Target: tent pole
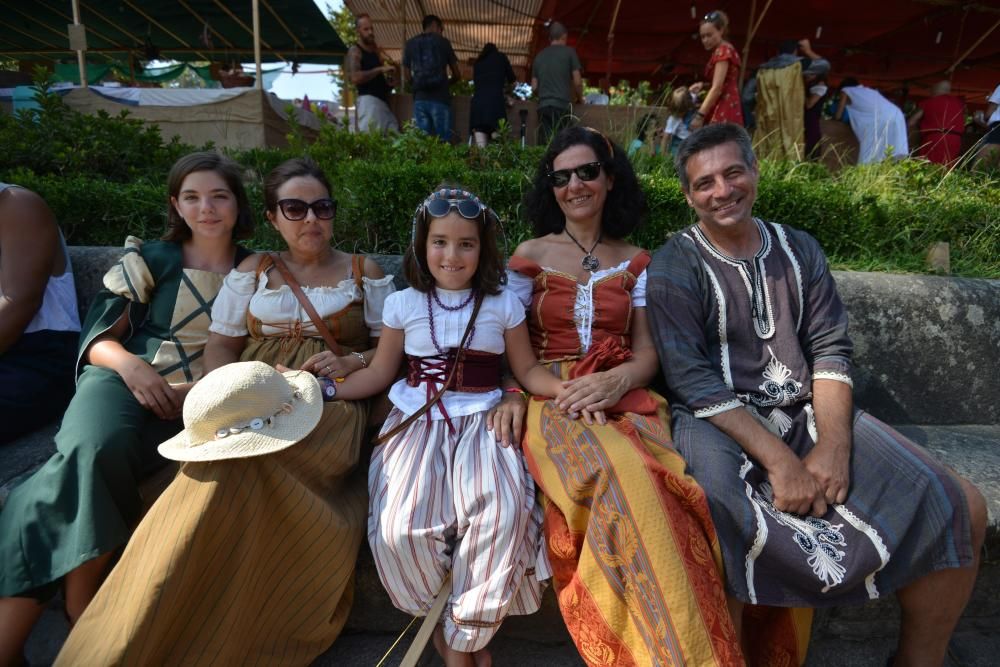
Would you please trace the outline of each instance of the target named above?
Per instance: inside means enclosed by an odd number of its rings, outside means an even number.
[[[405,76],[404,69],[402,65],[403,57],[403,53],[407,39],[407,23],[406,0],[400,0],[401,24],[400,62],[399,69],[399,94],[403,93],[405,82]]]
[[[263,90],[261,55],[260,23],[259,6],[259,0],[252,0],[253,35],[254,41],[254,51],[256,74],[256,86],[259,90]]]
[[[756,0],[753,0],[751,8],[750,29],[743,50],[738,86],[739,90],[742,90],[750,47],[753,39],[764,17],[772,4],[773,0],[768,0],[759,15],[754,20],[754,12],[756,5]]]
[[[80,78],[80,84],[82,88],[88,88],[88,81],[86,65],[85,54],[83,50],[77,50],[77,56]],[[72,8],[74,25],[80,25],[80,19],[79,0],[72,0]]]
[[[960,56],[960,57],[944,72],[949,75],[953,74],[956,69],[981,43],[1000,26],[1000,18],[993,25]]]
[[[608,44],[607,61],[607,82],[610,87],[612,68],[612,64],[614,41],[615,37],[614,34],[618,15],[621,4],[621,0],[617,0],[616,5],[614,9],[607,39]]]

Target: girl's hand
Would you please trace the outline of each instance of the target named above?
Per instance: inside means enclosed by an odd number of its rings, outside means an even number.
[[[118,371],[126,385],[143,407],[153,412],[158,418],[166,420],[176,418],[180,414],[184,396],[179,395],[151,365],[138,357],[134,357]]]
[[[607,418],[605,412],[602,410],[593,411],[585,409],[579,412],[571,412],[567,414],[572,419],[577,419],[582,417],[587,425],[592,426],[595,422],[601,425],[607,425]]]
[[[563,382],[563,390],[554,398],[558,407],[565,412],[577,412],[588,411],[592,413],[605,410],[614,406],[628,390],[628,379],[622,375],[613,374],[608,372],[596,372],[588,375]]]
[[[301,366],[301,370],[310,372],[317,376],[325,376],[334,379],[346,377],[363,366],[360,361],[355,355],[350,354],[340,357],[329,351],[323,351],[309,357]]]
[[[525,398],[521,393],[511,392],[505,392],[499,404],[490,409],[487,415],[487,430],[492,431],[496,440],[504,447],[515,446],[520,447],[522,431],[527,407]]]
[[[689,130],[696,130],[700,128],[704,125],[704,117],[699,111],[691,120],[689,126]]]
[[[699,94],[704,88],[705,82],[700,81],[692,84],[688,87],[689,92],[695,95]]]

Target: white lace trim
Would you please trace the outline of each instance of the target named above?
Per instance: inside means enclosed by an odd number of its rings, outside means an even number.
[[[874,582],[875,575],[889,563],[890,555],[888,550],[880,536],[872,526],[859,518],[844,505],[834,505],[835,511],[839,514],[858,531],[866,535],[879,555],[881,565],[875,570],[867,575],[865,579],[865,585],[870,599],[877,599],[881,596]]]
[[[839,381],[853,388],[853,380],[849,374],[833,371],[817,371],[812,374],[812,380],[821,379],[825,379]]]
[[[734,386],[731,372],[727,328],[727,314],[725,294],[717,277],[709,265],[702,260],[703,266],[712,283],[718,304],[718,329],[720,348],[721,364],[724,382],[731,391]]]
[[[737,399],[733,399],[693,411],[696,418],[705,418],[714,416],[733,409],[743,407],[743,403]]]
[[[773,314],[773,308],[767,287],[766,272],[763,261],[768,257],[772,247],[770,235],[766,233],[764,222],[754,217],[761,240],[761,247],[752,260],[744,260],[731,257],[719,251],[697,227],[693,228],[695,238],[713,257],[737,270],[744,284],[751,306],[751,317],[757,337],[764,339],[768,339],[774,336],[776,330]],[[747,270],[751,264],[754,268],[753,275]]]
[[[768,528],[762,512],[754,500],[754,491],[752,487],[746,480],[746,475],[753,467],[747,456],[742,454],[743,462],[739,473],[740,479],[744,481],[745,493],[755,513],[757,529],[753,543],[745,558],[745,572],[748,594],[751,604],[757,604],[757,598],[755,589],[754,576],[755,562],[762,552],[768,537]]]
[[[804,310],[804,297],[802,273],[799,263],[790,246],[783,226],[776,223],[769,223],[775,231],[781,246],[792,265],[797,286],[799,307],[796,325],[796,331],[800,331]]]

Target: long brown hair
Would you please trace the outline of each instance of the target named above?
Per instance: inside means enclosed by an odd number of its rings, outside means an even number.
[[[192,173],[203,171],[211,171],[217,173],[224,180],[236,199],[238,210],[237,219],[232,234],[234,239],[245,239],[253,236],[254,223],[248,197],[242,180],[242,169],[239,164],[219,152],[211,151],[203,151],[186,155],[177,160],[170,170],[168,177],[168,205],[167,228],[161,239],[167,241],[182,242],[192,238],[192,232],[172,203],[179,196],[184,180]]]

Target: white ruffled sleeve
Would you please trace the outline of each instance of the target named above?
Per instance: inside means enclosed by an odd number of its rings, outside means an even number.
[[[246,323],[249,304],[256,288],[256,277],[254,272],[243,272],[233,269],[225,278],[222,286],[213,304],[212,311],[212,322],[209,328],[210,332],[233,337],[239,337],[248,335]]]
[[[513,329],[523,322],[526,318],[526,310],[520,299],[520,297],[511,290],[509,285],[501,291],[500,296],[502,299],[502,307],[503,311],[502,316],[505,329]]]
[[[645,268],[637,279],[636,285],[632,288],[631,296],[632,306],[637,308],[642,307],[646,307],[647,277],[647,272]]]
[[[510,291],[518,298],[525,309],[529,308],[531,304],[533,285],[532,279],[516,271],[507,270],[508,281],[506,289]]]
[[[405,330],[405,320],[403,316],[403,309],[405,291],[391,293],[385,297],[382,312],[382,324],[391,328],[401,330]]]
[[[366,277],[362,277],[362,287],[364,294],[364,316],[366,325],[370,333],[370,337],[379,337],[383,326],[383,311],[388,296],[395,292],[392,275],[374,279]]]

